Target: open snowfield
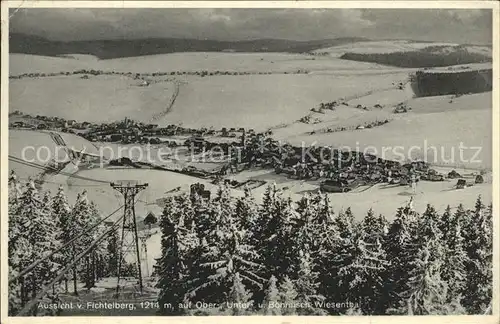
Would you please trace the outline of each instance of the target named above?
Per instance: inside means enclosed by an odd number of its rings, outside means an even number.
[[[166,109],[169,101],[173,94],[174,86],[172,82],[161,82],[144,87],[140,85],[140,80],[135,80],[122,76],[89,76],[89,79],[82,79],[80,75],[68,76],[48,77],[41,79],[28,79],[10,80],[10,90],[9,106],[10,111],[16,110],[34,115],[38,114],[61,117],[70,120],[74,120],[94,122],[106,122],[120,120],[126,117],[141,121],[148,121],[156,115]]]
[[[140,183],[148,183],[148,187],[137,196],[136,213],[142,219],[150,209],[156,214],[161,213],[161,208],[157,203],[157,199],[164,198],[167,191],[174,189],[180,186],[182,190],[189,191],[190,184],[198,182],[204,183],[208,190],[214,186],[205,181],[189,176],[166,171],[142,169],[137,169],[122,167],[112,167],[108,168],[98,168],[76,172],[75,174],[79,176],[102,181],[116,182],[121,181],[137,181]],[[47,180],[51,182],[46,184],[47,188],[53,192],[61,184],[67,188],[68,199],[74,202],[78,193],[86,189],[89,200],[94,201],[103,215],[107,215],[123,204],[123,196],[117,191],[112,188],[109,184],[59,175],[56,175]]]
[[[478,169],[492,169],[492,128],[491,124],[492,112],[492,101],[491,92],[461,96],[457,98],[446,96],[411,98],[405,90],[389,90],[377,92],[348,101],[349,107],[339,106],[335,112],[327,111],[324,115],[314,114],[314,118],[319,115],[323,122],[312,125],[296,123],[274,130],[274,136],[278,139],[300,146],[303,142],[307,146],[314,143],[319,146],[347,146],[353,149],[359,149],[378,154],[384,158],[401,160],[404,152],[404,158],[427,158],[430,163]],[[347,127],[369,121],[380,120],[390,118],[390,123],[370,129],[355,130],[329,133],[323,133],[319,130],[341,126]],[[405,102],[407,106],[413,108],[409,113],[393,114],[392,109],[398,102]],[[382,109],[373,108],[369,111],[364,111],[354,107],[359,104],[370,107],[377,103],[385,105]],[[460,158],[460,145],[468,148],[463,150],[463,159]],[[317,134],[309,135],[315,129]]]
[[[186,83],[181,85],[179,95],[171,112],[156,123],[163,124],[180,123],[189,127],[245,127],[257,130],[263,130],[280,124],[293,122],[307,114],[311,108],[316,107],[322,102],[330,102],[341,98],[355,96],[362,92],[394,88],[393,83],[407,80],[407,73],[396,73],[382,77],[369,75],[362,76],[308,75],[285,75],[219,76],[204,78],[188,77]]]
[[[322,102],[353,96],[369,91],[376,91],[393,87],[393,83],[405,81],[408,77],[408,70],[384,67],[375,64],[355,62],[333,58],[274,53],[177,53],[173,54],[100,61],[91,56],[77,59],[69,58],[51,58],[17,54],[11,55],[11,75],[16,75],[16,69],[20,67],[29,72],[40,71],[40,66],[48,65],[44,72],[57,72],[66,69],[73,71],[77,69],[101,69],[107,71],[142,73],[161,71],[235,71],[280,73],[269,75],[209,76],[203,78],[196,76],[174,76],[180,83],[179,94],[170,112],[154,122],[160,124],[181,123],[186,126],[224,127],[229,126],[263,129],[283,123],[291,122],[301,117],[311,108]],[[174,82],[163,82],[153,83],[146,87],[140,85],[140,81],[123,76],[92,76],[82,80],[81,75],[24,79],[10,81],[10,109],[33,114],[43,114],[79,120],[98,121],[120,120],[127,117],[141,121],[150,121],[152,117],[164,111],[175,90]],[[309,70],[312,74],[281,74],[285,71],[295,71],[299,69]],[[55,69],[55,60],[61,60],[61,69]]]
[[[437,47],[434,52],[445,53],[448,51],[453,51],[455,46],[460,45],[455,43],[421,42],[417,42],[402,40],[381,40],[379,41],[363,41],[346,44],[315,50],[314,53],[325,53],[333,57],[339,57],[348,52],[350,53],[365,54],[383,54],[397,52],[407,52],[423,50],[428,47]],[[468,45],[464,47],[468,50],[467,51],[481,54],[491,56],[492,53],[490,48],[486,46]]]
[[[194,53],[177,53],[114,59],[102,60],[90,55],[78,55],[74,57],[50,57],[22,54],[9,54],[9,75],[19,75],[25,73],[44,73],[73,71],[81,69],[90,69],[108,71],[140,73],[146,73],[180,71],[207,71],[211,72],[220,71],[243,72],[294,72],[300,69],[309,71],[342,70],[394,70],[398,69],[371,63],[364,63],[341,60],[327,57],[318,57],[305,54],[270,53],[243,53],[198,52]]]
[[[351,192],[341,194],[335,193],[328,194],[334,211],[338,212],[350,207],[356,219],[361,220],[371,207],[376,214],[382,214],[392,221],[398,208],[406,205],[412,195],[411,190],[408,186],[381,184],[368,189],[361,187]],[[485,201],[491,201],[491,178],[487,178],[486,183],[460,190],[455,190],[456,179],[442,182],[418,182],[417,193],[414,197],[415,203],[414,207],[417,212],[424,212],[427,204],[432,204],[438,211],[443,211],[449,203],[453,209],[461,203],[468,206],[472,206],[478,195],[482,195]],[[236,175],[234,179],[258,179],[276,183],[276,187],[286,189],[283,196],[289,196],[296,201],[300,199],[302,195],[318,191],[318,181],[290,180],[283,176],[274,174],[265,170],[260,171],[249,171]],[[262,198],[266,186],[262,186],[252,191],[259,202]],[[456,169],[459,173],[466,174],[472,170]],[[452,169],[443,168],[439,171],[448,172]]]
[[[342,127],[349,129],[354,129],[359,125],[379,121],[390,120],[394,117],[386,110],[376,109],[368,111],[352,107],[347,107],[342,105],[337,107],[335,111],[326,110],[322,113],[312,113],[311,117],[316,123],[305,124],[301,122],[296,122],[286,126],[273,129],[274,138],[280,140],[287,142],[292,142],[292,139],[298,138],[302,139],[307,133],[314,132],[326,132],[327,129],[338,129]]]
[[[45,165],[50,159],[56,159],[59,161],[64,161],[68,159],[68,154],[65,147],[59,146],[56,143],[51,137],[49,132],[45,131],[17,130],[9,130],[9,156],[26,160],[41,166]],[[79,136],[71,134],[54,132],[60,134],[68,147],[77,151],[84,151],[91,154],[98,154],[98,149],[90,142]],[[17,162],[9,160],[9,168],[15,171],[18,176],[25,180],[31,177],[35,177],[40,174],[43,170],[39,168],[30,166]]]
[[[298,146],[304,142],[306,146],[314,143],[318,146],[324,145],[349,147],[354,150],[359,149],[368,153],[375,154],[383,158],[404,161],[408,159],[421,159],[425,158],[428,162],[440,165],[461,166],[477,169],[487,168],[492,169],[492,146],[491,111],[485,110],[475,111],[457,111],[453,113],[441,112],[422,114],[409,113],[403,118],[398,118],[383,126],[368,129],[322,134],[306,135],[290,138],[289,142]],[[462,160],[460,156],[460,150],[461,144],[465,147]],[[471,125],[477,125],[477,128],[471,128]]]
[[[366,41],[344,44],[327,48],[315,50],[314,53],[327,53],[332,56],[340,56],[347,52],[363,54],[402,52],[420,50],[430,46],[455,46],[459,44],[451,43],[420,42],[404,41],[406,40],[389,40],[383,41]]]

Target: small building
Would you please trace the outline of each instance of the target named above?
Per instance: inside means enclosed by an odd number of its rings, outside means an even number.
[[[467,184],[465,179],[460,179],[457,181],[456,188],[458,189],[462,189],[466,188]]]
[[[482,175],[477,175],[475,178],[475,183],[478,184],[484,183],[484,179]]]
[[[157,218],[154,214],[154,213],[150,211],[146,216],[143,221],[146,226],[151,226],[157,223],[158,219]]]

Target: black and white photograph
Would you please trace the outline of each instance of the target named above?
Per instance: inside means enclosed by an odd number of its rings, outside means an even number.
[[[493,224],[498,221],[497,186],[498,157],[494,79],[498,49],[494,32],[499,3],[479,8],[419,8],[340,8],[329,2],[329,6],[241,7],[239,3],[181,7],[170,4],[156,8],[119,7],[39,7],[29,1],[3,4],[2,49],[9,62],[2,61],[2,98],[2,140],[2,257],[6,298],[1,301],[9,317],[106,316],[348,316],[489,315],[482,320],[498,318],[498,276],[497,234]]]

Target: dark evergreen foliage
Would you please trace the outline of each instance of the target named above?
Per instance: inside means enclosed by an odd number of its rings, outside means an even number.
[[[453,211],[449,206],[441,215],[430,205],[422,215],[406,206],[398,210],[392,222],[370,209],[358,222],[350,209],[334,213],[328,195],[307,194],[299,202],[294,202],[274,186],[268,186],[259,205],[247,189],[241,198],[232,198],[228,187],[222,186],[210,202],[197,195],[181,195],[166,199],[160,222],[162,251],[153,273],[158,279],[160,315],[248,315],[253,314],[276,315],[372,315],[395,314],[433,315],[444,314],[481,314],[491,311],[492,285],[492,249],[493,245],[492,206],[486,207],[479,196],[474,209],[468,210],[461,205]],[[84,229],[99,221],[100,217],[95,205],[87,200],[85,192],[80,194],[74,206],[70,205],[61,187],[54,197],[39,194],[32,181],[22,186],[12,173],[9,179],[9,276],[13,276],[44,254],[68,242]],[[9,313],[14,314],[57,274],[57,270],[90,245],[104,229],[99,227],[95,232],[84,235],[73,245],[55,254],[17,282],[9,285]],[[78,264],[67,279],[84,282],[89,289],[101,277],[116,275],[119,252],[119,236],[114,232]],[[210,310],[183,306],[209,302],[218,306]],[[54,294],[47,296],[48,300],[57,300],[58,290],[54,288]]]

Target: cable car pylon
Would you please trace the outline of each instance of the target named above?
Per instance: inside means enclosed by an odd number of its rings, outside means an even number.
[[[142,294],[143,290],[143,285],[141,267],[141,260],[139,244],[139,239],[137,229],[137,224],[135,210],[135,198],[138,193],[146,188],[149,184],[138,184],[134,181],[122,181],[110,184],[113,188],[121,193],[124,197],[124,214],[122,226],[120,245],[119,251],[116,293],[117,297],[119,296],[120,288],[120,281],[126,256],[131,254],[135,257],[133,259],[137,270],[140,294]]]

